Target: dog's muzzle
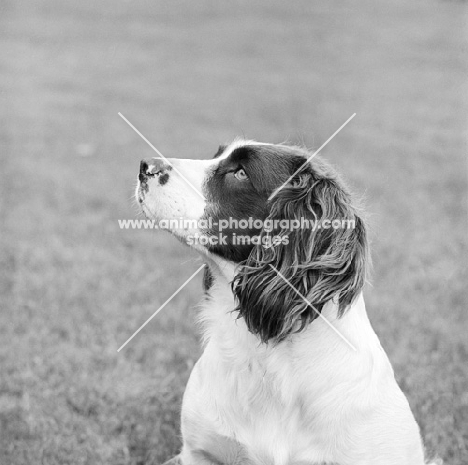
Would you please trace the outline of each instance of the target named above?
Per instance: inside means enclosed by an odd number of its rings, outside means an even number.
[[[146,184],[149,178],[159,177],[159,184],[164,184],[168,181],[169,176],[168,172],[172,170],[172,167],[164,159],[160,158],[153,158],[149,159],[145,159],[141,160],[140,165],[139,181],[143,184]]]

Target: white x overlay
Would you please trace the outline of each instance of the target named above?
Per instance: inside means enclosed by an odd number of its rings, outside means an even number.
[[[302,298],[302,300],[316,312],[318,316],[337,334],[347,343],[349,347],[355,351],[357,351],[356,347],[339,331],[316,309],[297,289],[292,285],[288,279],[284,277],[280,271],[276,269],[272,264],[268,265],[279,275],[298,296]]]
[[[130,123],[126,117],[121,114],[123,113],[118,112],[118,115],[137,133],[155,152],[170,165],[187,184],[205,201],[205,197],[186,179],[186,177],[182,175],[178,169],[172,164],[169,161],[146,137],[137,129],[135,127],[132,123]]]
[[[175,297],[202,269],[207,265],[203,264],[149,317],[117,351],[120,352],[147,324]],[[321,319],[325,321],[327,325],[347,343],[349,347],[355,351],[357,350],[340,331],[339,331],[291,284],[288,279],[283,276],[272,264],[268,265],[283,279],[304,302],[314,310]],[[314,157],[356,116],[356,113],[354,113],[318,148],[303,164],[298,170],[294,173],[270,196],[270,200],[293,179],[295,175],[299,173],[308,162]],[[118,114],[145,142],[163,159],[176,171],[179,175],[201,198],[205,200],[205,198],[177,169],[174,165],[170,163],[168,159],[139,131],[119,111]]]
[[[276,196],[280,190],[282,190],[310,161],[312,159],[340,132],[356,115],[356,113],[354,113],[321,145],[311,156],[307,158],[305,162],[283,183],[280,187],[273,192],[269,199],[270,200]]]
[[[198,274],[206,265],[204,264],[198,268],[196,272],[195,272],[166,300],[138,329],[133,334],[116,352],[120,352],[139,332],[159,313],[178,293]]]

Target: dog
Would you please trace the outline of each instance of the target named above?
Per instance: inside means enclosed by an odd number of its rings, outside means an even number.
[[[368,240],[363,216],[341,178],[329,164],[300,147],[237,139],[220,147],[212,159],[202,160],[152,158],[141,162],[135,197],[146,217],[156,220],[180,240],[200,252],[206,264],[203,282],[206,293],[199,316],[205,350],[193,369],[184,394],[181,416],[183,444],[180,454],[165,464],[198,465],[297,465],[328,464],[351,465],[423,465],[425,460],[419,429],[406,398],[396,382],[391,365],[368,319],[362,293],[368,265]],[[353,227],[341,227],[346,220]]]

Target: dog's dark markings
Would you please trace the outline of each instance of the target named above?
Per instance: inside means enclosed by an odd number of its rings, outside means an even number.
[[[220,145],[218,148],[218,150],[214,156],[212,157],[214,158],[218,158],[224,151],[227,147],[227,145]]]
[[[213,284],[214,280],[214,278],[210,270],[206,265],[204,269],[203,280],[203,289],[205,293],[209,291]]]
[[[169,174],[167,173],[165,173],[159,177],[159,184],[162,186],[166,184],[169,178]]]
[[[226,239],[227,244],[213,244],[208,247],[209,251],[227,260],[238,263],[247,260],[254,246],[251,239],[260,234],[261,228],[251,227],[245,228],[235,227],[219,230],[219,220],[232,218],[236,220],[254,219],[263,220],[268,216],[269,210],[268,199],[274,189],[287,180],[290,175],[304,163],[306,153],[298,149],[294,150],[288,147],[262,146],[246,146],[235,149],[224,161],[222,159],[207,181],[204,189],[209,205],[205,217],[214,219],[212,227],[202,233],[215,236],[221,233]],[[239,169],[243,169],[249,178],[244,181],[239,181],[234,175]],[[273,169],[265,169],[266,166],[273,166]]]
[[[336,219],[354,221],[354,227],[305,229],[294,231],[288,236],[288,243],[267,248],[256,246],[234,280],[233,289],[239,303],[238,310],[251,332],[258,335],[264,343],[271,339],[279,342],[289,335],[302,330],[317,317],[323,306],[335,296],[339,296],[339,318],[360,293],[365,281],[368,251],[365,226],[353,204],[346,187],[331,167],[316,157],[294,180],[278,193],[271,201],[269,219],[300,220],[304,218],[313,222],[324,220],[332,221]],[[311,305],[305,304],[288,283],[301,293]]]

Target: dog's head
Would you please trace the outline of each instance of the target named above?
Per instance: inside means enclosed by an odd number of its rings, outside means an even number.
[[[251,141],[237,140],[226,146],[221,146],[212,160],[154,159],[142,161],[136,195],[144,213],[200,252],[237,265],[232,287],[238,302],[239,315],[244,318],[249,330],[265,341],[272,339],[278,341],[304,328],[317,317],[325,303],[332,299],[337,302],[340,317],[361,291],[365,280],[367,256],[367,243],[365,226],[345,186],[333,169],[317,157],[307,161],[311,155],[308,151],[294,146],[263,144]]]

